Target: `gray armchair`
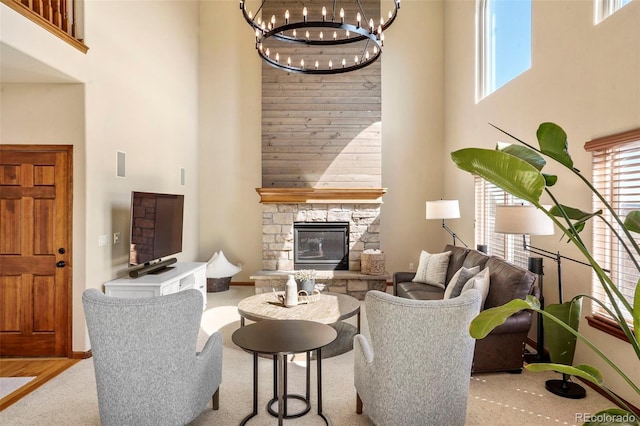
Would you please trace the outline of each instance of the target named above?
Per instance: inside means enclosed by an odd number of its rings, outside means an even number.
[[[202,315],[202,296],[200,292],[192,289],[165,296],[146,298],[128,299],[108,297],[96,289],[88,289],[83,294],[83,303],[94,362],[100,417],[103,425],[185,425],[202,413],[211,398],[214,410],[218,408],[219,395],[222,373],[222,335],[218,332],[211,335],[200,353],[196,353],[196,343]]]
[[[474,340],[469,334],[469,323],[480,311],[481,296],[477,290],[469,290],[456,298],[444,300],[415,300],[397,297],[377,291],[369,291],[365,298],[365,309],[371,341],[361,334],[354,336],[355,387],[357,394],[356,411],[360,414],[364,405],[365,413],[376,425],[464,425],[474,349]]]

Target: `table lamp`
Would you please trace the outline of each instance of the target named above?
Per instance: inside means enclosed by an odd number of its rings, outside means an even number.
[[[468,248],[468,245],[453,232],[445,223],[445,219],[453,219],[460,218],[460,213],[458,200],[439,200],[435,201],[426,201],[426,219],[442,219],[442,226],[453,238],[453,245],[455,246],[458,239],[464,246]]]

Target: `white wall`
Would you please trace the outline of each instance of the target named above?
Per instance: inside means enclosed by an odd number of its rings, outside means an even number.
[[[251,274],[262,269],[262,209],[256,189],[261,186],[261,62],[254,48],[255,36],[243,19],[236,0],[202,1],[200,8],[200,150],[199,162],[200,178],[200,239],[199,252],[201,258],[208,259],[215,251],[222,250],[230,263],[242,263],[242,271],[232,280],[247,282]]]
[[[476,105],[474,95],[475,1],[446,2],[445,13],[445,70],[446,74],[445,107],[445,189],[460,199],[473,200],[472,176],[455,168],[449,157],[451,151],[470,146],[493,148],[497,140],[508,140],[486,123],[492,123],[527,141],[535,143],[535,131],[540,123],[546,121],[556,122],[565,129],[569,138],[569,149],[577,168],[590,178],[591,155],[584,151],[583,144],[592,138],[640,127],[640,2],[634,1],[598,26],[593,25],[593,1],[534,1],[532,17],[532,68]],[[583,321],[581,331],[615,358],[636,382],[640,382],[640,369],[629,345],[592,328]],[[591,193],[568,173],[550,164],[549,171],[559,174],[560,184],[553,191],[564,204],[591,210]],[[565,300],[576,294],[590,292],[591,269],[565,260],[563,264],[563,280]],[[572,246],[560,241],[557,236],[532,238],[532,244],[577,259],[582,259],[580,252]],[[546,260],[545,295],[547,303],[558,301],[557,278],[554,262]],[[638,406],[640,401],[614,374],[603,368],[608,385]],[[602,362],[580,343],[575,359],[575,363],[592,363],[602,368]],[[473,202],[462,204],[463,216],[473,217]],[[465,235],[473,233],[473,221],[465,221],[462,228]],[[585,300],[583,309],[585,314],[589,312],[589,303]],[[583,234],[589,240],[590,228]]]
[[[383,186],[388,188],[381,211],[381,246],[386,254],[386,269],[391,272],[408,270],[410,262],[417,268],[420,251],[439,252],[452,240],[441,227],[440,220],[425,220],[425,202],[454,196],[443,188],[444,166],[442,161],[444,136],[444,1],[409,0],[402,1],[397,20],[385,33],[385,48],[382,58],[382,156]],[[462,239],[471,245],[473,233],[462,234]],[[452,220],[448,224],[457,232],[460,220]]]
[[[136,190],[167,192],[185,194],[185,227],[183,252],[178,260],[197,260],[198,230],[198,38],[198,3],[189,1],[166,1],[158,2],[136,1],[119,2],[92,0],[85,2],[85,43],[89,48],[87,55],[82,55],[41,29],[2,5],[2,42],[84,83],[84,88],[46,85],[3,85],[2,143],[74,143],[74,177],[79,180],[74,186],[74,231],[73,351],[84,351],[89,348],[81,302],[82,291],[87,288],[100,288],[103,283],[124,273],[128,257],[128,236],[130,192]],[[49,107],[47,113],[52,115],[51,100],[69,110],[59,114],[65,117],[72,111],[74,119],[58,124],[53,133],[39,120],[9,120],[13,117],[25,117]],[[119,149],[127,154],[126,178],[115,178],[116,153]],[[98,236],[119,231],[123,237],[120,244],[98,247]],[[186,187],[179,186],[179,170],[183,166],[186,170]]]

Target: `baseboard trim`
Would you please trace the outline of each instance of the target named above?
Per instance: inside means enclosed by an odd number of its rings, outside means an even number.
[[[92,353],[91,350],[90,350],[82,352],[78,351],[76,351],[72,352],[71,356],[68,358],[73,359],[79,359],[79,360],[91,358],[92,357]]]

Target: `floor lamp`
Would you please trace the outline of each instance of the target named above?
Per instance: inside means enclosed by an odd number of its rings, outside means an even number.
[[[561,260],[565,259],[589,266],[589,264],[578,260],[563,256],[558,252],[552,252],[532,246],[527,244],[525,235],[554,235],[554,225],[549,217],[534,206],[514,205],[500,205],[496,207],[495,224],[495,232],[506,234],[522,234],[523,242],[523,248],[533,254],[541,257],[530,257],[528,263],[528,269],[538,275],[538,283],[540,290],[540,305],[544,310],[543,281],[543,257],[553,260],[557,263],[559,303],[563,303]],[[547,390],[557,395],[574,399],[586,397],[586,391],[579,384],[568,381],[569,375],[563,374],[562,380],[547,380],[545,386]],[[549,358],[544,352],[544,333],[542,315],[539,313],[537,324],[537,353],[533,359],[537,362],[548,362]]]
[[[426,201],[426,219],[442,219],[442,226],[453,238],[453,245],[455,246],[458,239],[464,246],[468,248],[468,245],[453,232],[445,223],[445,219],[453,219],[460,218],[459,204],[458,200],[439,200],[435,201]]]

